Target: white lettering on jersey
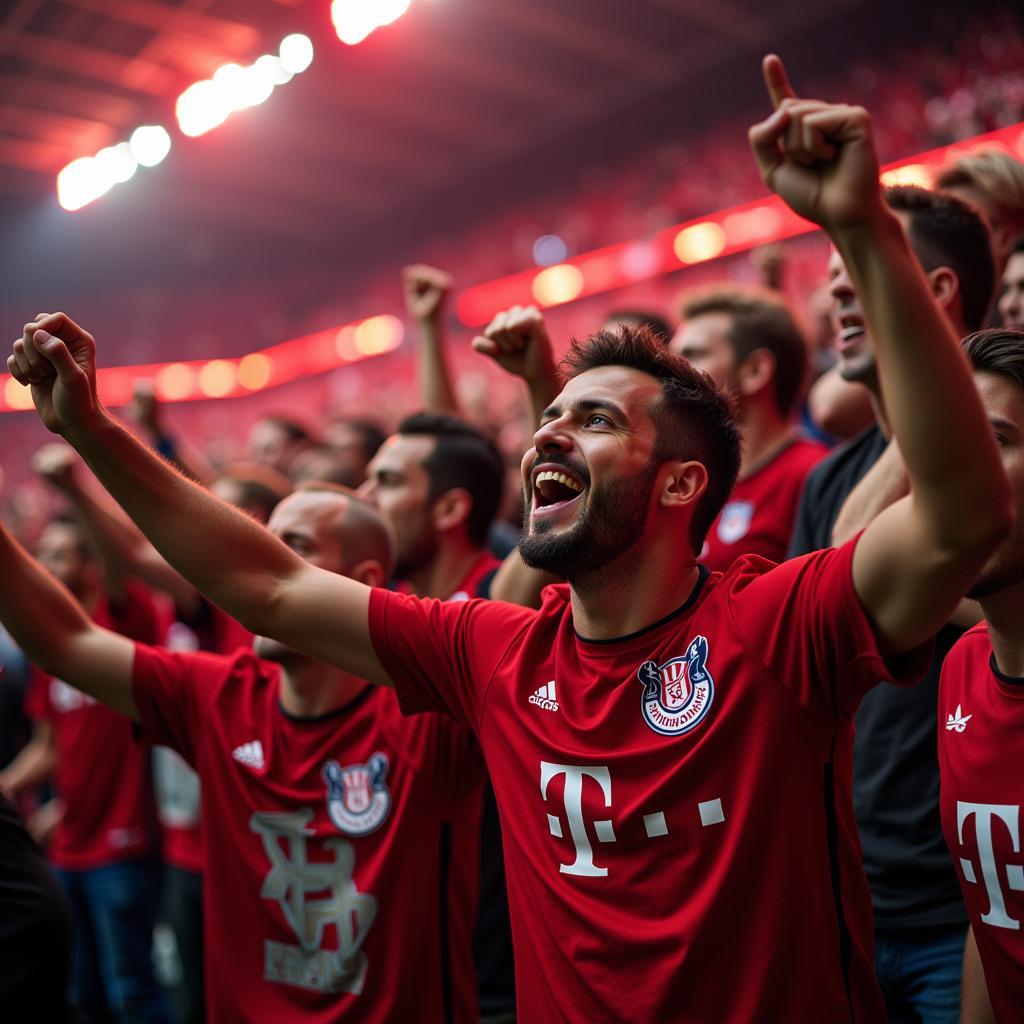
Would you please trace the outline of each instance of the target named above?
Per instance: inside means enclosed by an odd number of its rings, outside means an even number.
[[[964,845],[964,824],[973,816],[976,841],[983,882],[989,898],[989,911],[980,918],[985,924],[1017,931],[1021,926],[1019,921],[1009,915],[999,876],[1001,867],[996,861],[993,848],[993,820],[998,818],[1009,832],[1014,852],[1020,854],[1019,806],[974,803],[957,801],[957,825],[959,842]],[[1006,883],[1011,890],[1024,891],[1024,866],[1017,864],[1005,864]],[[977,877],[971,859],[960,857],[960,864],[965,880],[971,884],[977,884]]]
[[[593,851],[582,809],[583,781],[585,777],[593,779],[600,785],[606,807],[610,807],[612,798],[610,772],[608,766],[587,766],[555,764],[541,761],[541,796],[546,802],[548,785],[553,778],[560,775],[565,775],[564,794],[565,816],[568,821],[570,835],[575,846],[576,858],[572,864],[560,864],[559,871],[566,874],[585,876],[607,876],[608,869],[594,864]],[[593,826],[595,837],[602,842],[616,842],[612,820],[594,820]],[[562,838],[561,822],[557,816],[548,814],[548,823],[552,836]]]
[[[309,862],[307,855],[307,839],[316,833],[307,826],[313,817],[313,809],[305,808],[286,813],[253,813],[249,827],[261,836],[271,867],[262,884],[261,898],[276,900],[300,944],[295,947],[267,940],[264,945],[264,980],[329,992],[361,992],[368,963],[361,947],[376,916],[377,900],[372,894],[358,892],[352,877],[356,854],[351,843],[337,836],[321,841],[320,848],[333,854],[333,861]],[[335,950],[321,948],[325,930],[333,924],[339,947]],[[330,891],[329,898],[309,899],[307,893]]]
[[[557,700],[556,680],[551,680],[542,686],[528,697],[528,702],[547,710],[556,712],[560,709]]]

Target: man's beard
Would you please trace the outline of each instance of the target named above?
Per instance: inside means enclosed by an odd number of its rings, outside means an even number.
[[[398,552],[394,575],[396,579],[406,580],[414,573],[433,562],[437,555],[439,545],[437,536],[430,527],[429,523],[424,522],[415,536],[402,545]]]
[[[1024,581],[1024,553],[1021,546],[1021,538],[1014,536],[1011,548],[1005,555],[1001,551],[985,566],[966,596],[973,600],[982,600],[1001,591],[1017,585]]]
[[[632,476],[612,480],[592,488],[586,498],[586,504],[573,526],[559,533],[550,533],[554,525],[543,521],[532,526],[532,532],[523,535],[518,546],[523,561],[530,567],[550,573],[572,582],[592,575],[629,550],[642,537],[646,524],[652,491],[659,467],[653,460],[648,466]],[[577,474],[578,478],[587,482],[587,476]]]

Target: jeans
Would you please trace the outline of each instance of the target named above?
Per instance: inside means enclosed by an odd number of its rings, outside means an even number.
[[[966,935],[966,924],[917,929],[875,929],[875,950],[876,970],[888,1010],[890,1024],[956,1024],[959,1020],[962,966]]]
[[[177,1013],[180,1024],[202,1024],[205,1019],[204,990],[204,968],[202,875],[168,865],[165,869],[164,884],[164,915],[174,934],[181,968],[181,981],[174,993]]]
[[[85,871],[55,871],[70,902],[75,926],[73,984],[75,999],[94,1024],[111,1021],[122,1024],[172,1024],[166,997],[155,977],[152,962],[152,935],[159,897],[160,872],[158,864],[148,860],[134,860]]]

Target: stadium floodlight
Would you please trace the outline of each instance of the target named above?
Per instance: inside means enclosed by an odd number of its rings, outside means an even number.
[[[109,172],[93,157],[83,157],[69,163],[57,176],[57,188],[58,200],[63,208],[69,211],[78,210],[105,194],[115,183],[109,176]]]
[[[279,59],[284,70],[292,75],[301,73],[307,69],[312,62],[314,53],[312,41],[306,36],[299,33],[288,35],[281,43],[279,50]]]
[[[104,179],[109,179],[112,184],[124,183],[132,177],[138,168],[138,162],[134,155],[128,142],[122,142],[116,145],[104,148],[96,154],[95,159],[98,174]]]
[[[264,54],[251,67],[260,75],[270,81],[274,87],[288,83],[294,77],[293,73],[287,70],[284,66],[281,59],[278,55]]]
[[[209,79],[193,83],[177,98],[176,111],[179,127],[183,134],[195,138],[224,123],[231,114],[266,101],[278,85],[286,84],[297,74],[309,67],[313,57],[312,43],[306,36],[294,33],[281,42],[280,55],[264,54],[251,65],[244,66],[231,62],[219,67]]]
[[[331,7],[331,16],[338,38],[348,45],[357,45],[367,38],[374,30],[394,22],[406,12],[410,5],[410,0],[333,0]]]
[[[176,105],[176,112],[179,128],[185,136],[196,137],[202,135],[223,123],[231,113],[231,107],[225,89],[211,80],[203,80],[188,87],[178,98]]]
[[[169,153],[171,146],[171,138],[166,129],[158,125],[146,125],[138,127],[132,134],[128,144],[132,155],[139,165],[149,167],[159,164]]]

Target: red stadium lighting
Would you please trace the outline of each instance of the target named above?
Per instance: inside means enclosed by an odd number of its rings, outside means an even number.
[[[376,29],[392,23],[404,14],[410,5],[410,0],[333,0],[331,7],[331,16],[338,38],[348,45],[356,45],[362,42]]]
[[[539,271],[534,269],[470,287],[457,296],[456,312],[464,327],[482,327],[498,311],[512,305],[536,302],[549,306],[591,296],[701,262],[736,254],[767,243],[795,237],[817,230],[771,195],[663,230],[649,239],[609,245]],[[101,397],[112,406],[130,401],[132,381],[138,377],[156,377],[158,393],[164,401],[195,400],[219,391],[223,397],[235,397],[329,370],[399,346],[404,329],[397,317],[382,315],[286,342],[239,359],[103,368],[97,374]],[[930,184],[932,170],[981,146],[1002,148],[1024,160],[1024,127],[1021,123],[895,162],[882,169],[883,184]],[[65,168],[57,182],[72,194],[62,198],[81,200],[102,183],[95,170],[96,158],[85,158]],[[9,377],[0,377],[0,413],[32,409],[31,392]],[[138,163],[147,163],[135,146],[138,133],[163,130],[148,126],[133,135],[130,145]],[[287,70],[284,43],[280,63]],[[84,169],[69,174],[77,163]]]

